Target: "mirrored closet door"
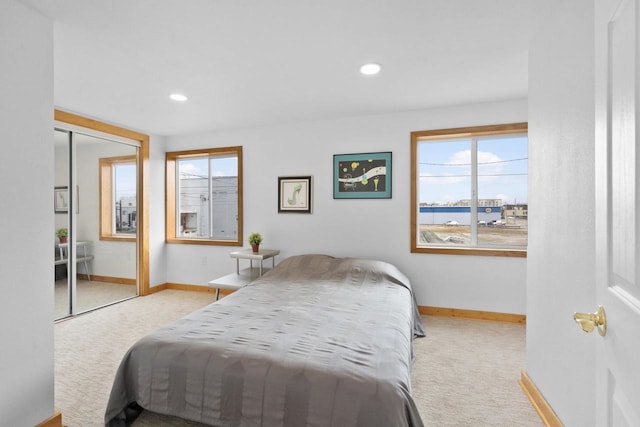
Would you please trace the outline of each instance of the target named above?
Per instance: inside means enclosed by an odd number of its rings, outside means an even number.
[[[137,223],[139,146],[136,142],[78,130],[57,128],[54,132],[55,160],[54,210],[56,231],[54,256],[55,262],[55,318],[59,319],[91,310],[133,297],[138,296],[138,230]]]

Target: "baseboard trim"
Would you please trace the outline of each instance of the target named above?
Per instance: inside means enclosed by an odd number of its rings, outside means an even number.
[[[165,283],[160,285],[151,287],[149,289],[149,293],[155,293],[164,290],[168,289],[190,291],[211,293],[216,293],[216,288],[207,286],[193,285],[187,284],[169,283]],[[221,290],[220,295],[225,294],[224,290]],[[231,291],[226,292],[230,293]]]
[[[62,420],[62,415],[60,412],[56,411],[53,416],[46,420],[36,425],[36,427],[63,427]]]
[[[149,286],[148,292],[147,295],[153,294],[164,290],[167,289],[167,283],[164,283],[159,285],[153,286]]]
[[[563,425],[551,407],[542,395],[534,383],[525,371],[521,371],[521,378],[518,382],[526,395],[529,399],[540,417],[547,427],[563,427]]]
[[[116,277],[104,276],[96,275],[92,274],[89,279],[89,275],[78,273],[77,275],[78,279],[85,280],[89,280],[99,282],[112,283],[116,284],[129,285],[136,285],[136,279]]]
[[[421,314],[445,317],[449,317],[470,319],[492,321],[525,324],[526,322],[526,315],[483,311],[450,308],[423,306],[418,306],[419,311]]]

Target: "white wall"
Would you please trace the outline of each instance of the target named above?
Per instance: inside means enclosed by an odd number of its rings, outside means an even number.
[[[167,282],[165,231],[165,167],[164,163],[165,157],[165,138],[157,136],[151,135],[149,145],[149,175],[148,179],[149,221],[149,278],[150,286],[156,286]]]
[[[565,0],[554,5],[531,43],[529,64],[529,137],[530,143],[529,206],[530,210],[527,287],[527,373],[566,426],[593,426],[595,417],[595,337],[582,332],[572,319],[573,311],[595,311],[594,253],[594,110],[593,1]]]
[[[3,225],[3,236],[0,242],[0,326],[0,424],[10,426],[32,426],[52,416],[54,411],[53,321],[53,289],[52,238],[54,230],[53,215],[53,147],[52,142],[53,112],[53,26],[49,20],[13,0],[2,0],[0,4],[0,57],[2,61],[2,77],[0,81],[0,125],[3,135],[3,154],[0,161],[0,199],[2,203],[0,221]]]
[[[244,229],[245,239],[251,231],[260,231],[265,239],[263,247],[281,249],[281,256],[277,259],[300,253],[323,253],[336,256],[374,257],[394,263],[408,275],[414,285],[419,305],[423,305],[513,313],[525,313],[525,258],[519,258],[410,254],[410,131],[527,121],[527,100],[515,100],[507,102],[472,105],[384,115],[348,118],[257,128],[168,137],[166,143],[167,151],[238,145],[243,145],[244,167]],[[393,199],[359,200],[334,200],[332,194],[333,154],[393,151]],[[232,272],[236,263],[228,256],[228,252],[238,248],[172,244],[167,246],[167,282],[203,285],[218,276]],[[313,214],[277,214],[277,177],[288,175],[313,175]]]

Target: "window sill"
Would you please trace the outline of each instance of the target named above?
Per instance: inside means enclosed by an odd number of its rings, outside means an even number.
[[[428,253],[432,254],[455,255],[489,256],[527,258],[527,249],[510,249],[476,248],[459,248],[437,247],[413,247],[411,250],[412,253]]]
[[[99,240],[104,241],[111,241],[130,242],[136,242],[136,237],[134,236],[112,235],[101,235],[99,239]]]
[[[165,243],[176,244],[181,244],[204,245],[227,246],[242,246],[242,244],[238,241],[223,240],[203,239],[177,238],[167,238]]]

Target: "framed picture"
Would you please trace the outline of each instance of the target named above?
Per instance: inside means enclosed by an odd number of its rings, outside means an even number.
[[[334,199],[369,198],[391,198],[392,178],[392,152],[378,152],[376,153],[346,154],[334,155],[333,194]]]
[[[68,187],[64,186],[54,187],[54,213],[67,213],[69,205],[69,198]]]
[[[294,176],[292,177],[278,177],[278,213],[311,213],[311,208],[312,176]]]

